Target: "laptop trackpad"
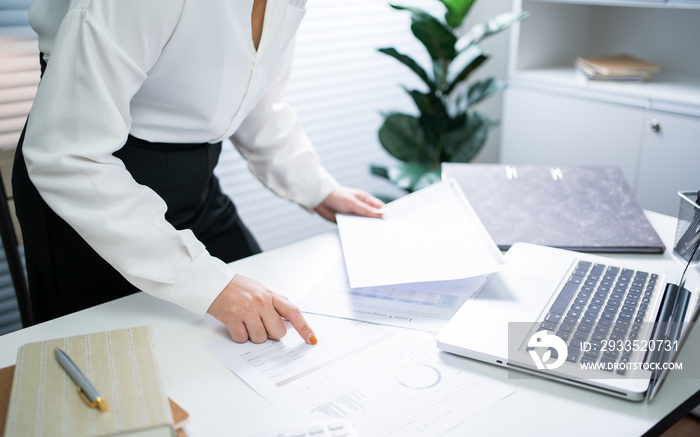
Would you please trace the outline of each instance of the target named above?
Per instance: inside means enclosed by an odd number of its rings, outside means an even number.
[[[535,277],[516,272],[504,270],[496,274],[482,290],[475,299],[480,304],[493,306],[515,312],[533,314],[538,315],[542,307],[552,295],[555,283],[548,279]]]

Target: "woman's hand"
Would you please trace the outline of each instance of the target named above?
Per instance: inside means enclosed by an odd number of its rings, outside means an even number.
[[[227,328],[233,340],[240,343],[250,340],[254,343],[262,343],[268,339],[281,339],[287,331],[283,318],[287,320],[308,344],[316,344],[317,340],[312,330],[305,320],[300,310],[285,297],[274,293],[259,282],[241,275],[236,274],[232,280],[213,302],[207,312],[223,323]]]
[[[324,218],[335,223],[335,214],[342,213],[356,214],[360,216],[377,218],[382,217],[382,212],[378,209],[385,205],[383,202],[372,195],[362,190],[345,187],[339,187],[334,190],[320,205],[316,207],[315,211]]]

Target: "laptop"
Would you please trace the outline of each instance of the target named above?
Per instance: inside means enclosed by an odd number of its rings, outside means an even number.
[[[518,371],[556,380],[634,401],[651,400],[674,364],[662,365],[673,361],[690,331],[691,322],[697,320],[698,294],[677,285],[678,275],[674,272],[650,271],[623,264],[617,259],[527,243],[515,243],[505,255],[505,268],[492,276],[480,290],[470,297],[439,333],[437,343],[441,350]]]

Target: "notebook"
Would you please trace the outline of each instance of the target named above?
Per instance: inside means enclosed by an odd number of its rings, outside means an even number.
[[[469,298],[437,336],[437,345],[444,351],[575,385],[630,400],[652,399],[666,375],[657,363],[672,362],[686,339],[692,322],[697,319],[698,295],[676,285],[677,273],[652,271],[619,264],[621,260],[526,243],[517,243],[504,255],[506,268],[492,276],[483,288]]]
[[[620,252],[663,253],[666,247],[651,225],[618,167],[575,166],[561,167],[491,164],[469,164],[443,163],[442,168],[442,179],[455,179],[493,239],[501,250],[506,250],[517,241],[587,252]]]
[[[15,366],[13,365],[4,368],[0,368],[0,436],[4,436],[4,432],[8,409],[13,378],[14,374]],[[189,413],[178,404],[169,398],[169,404],[173,417],[175,432],[175,437],[188,437],[185,427],[189,421]]]
[[[575,67],[585,75],[588,79],[605,80],[647,80],[656,72],[660,69],[660,65],[626,54],[617,54],[591,58],[581,57],[577,57],[575,61]]]
[[[153,344],[151,328],[146,326],[102,332],[25,344],[19,350],[13,377],[5,425],[5,437],[30,435],[81,436],[127,436],[154,437],[174,435],[173,416],[169,402],[164,392]],[[89,407],[80,397],[73,382],[54,357],[54,347],[63,349],[104,397],[107,403],[107,411],[101,411]],[[173,411],[177,410],[179,417],[183,416],[181,409],[174,404]]]

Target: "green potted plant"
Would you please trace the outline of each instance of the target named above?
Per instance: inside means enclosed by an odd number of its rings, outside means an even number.
[[[390,4],[394,9],[410,12],[412,20],[411,31],[428,52],[432,64],[429,69],[423,67],[411,57],[398,51],[392,47],[378,49],[382,53],[394,58],[413,71],[428,89],[422,90],[404,88],[413,100],[418,111],[417,115],[395,112],[383,113],[384,121],[378,132],[379,139],[383,148],[402,163],[388,166],[371,165],[371,173],[388,179],[397,186],[410,192],[440,180],[440,163],[445,162],[470,162],[485,145],[489,130],[496,124],[472,107],[506,88],[505,82],[492,77],[469,83],[468,79],[488,58],[479,44],[485,38],[505,30],[515,23],[527,17],[527,12],[515,11],[502,14],[484,23],[475,25],[465,32],[462,28],[467,15],[476,0],[438,0],[446,7],[444,21],[419,8]]]

